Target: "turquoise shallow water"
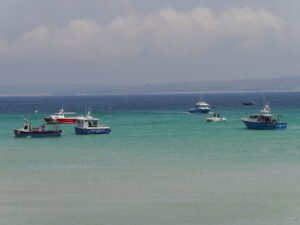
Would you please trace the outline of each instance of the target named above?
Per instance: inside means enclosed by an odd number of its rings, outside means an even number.
[[[288,125],[287,131],[256,131],[246,129],[239,118],[257,112],[259,107],[220,108],[221,113],[227,117],[228,121],[224,123],[206,123],[204,115],[190,115],[179,109],[155,110],[138,110],[94,111],[93,115],[100,118],[103,125],[109,125],[113,131],[108,135],[76,136],[72,125],[63,126],[64,130],[63,137],[38,139],[31,138],[15,139],[11,128],[23,126],[24,113],[12,112],[1,112],[0,117],[0,179],[0,224],[28,225],[49,224],[115,224],[125,225],[152,224],[188,225],[193,224],[226,224],[230,225],[247,224],[298,224],[300,220],[300,144],[299,140],[300,130],[300,108],[276,106],[273,111],[284,115]],[[29,116],[33,124],[39,124],[44,116],[49,115],[48,111]]]

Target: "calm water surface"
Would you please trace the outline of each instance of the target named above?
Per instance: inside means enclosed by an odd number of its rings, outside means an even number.
[[[139,225],[192,225],[197,224],[218,225],[265,224],[263,225],[300,224],[300,93],[254,93],[252,94],[209,94],[201,96],[212,106],[213,111],[218,112],[227,117],[228,121],[224,123],[207,123],[204,115],[190,115],[185,112],[199,100],[199,95],[150,95],[128,96],[43,97],[0,97],[0,224],[10,225],[80,225],[84,224]],[[36,139],[32,138],[16,139],[11,129],[22,127],[24,119],[28,114],[33,125],[41,125],[43,117],[57,111],[63,104],[66,111],[74,110],[83,115],[86,103],[92,105],[93,116],[100,118],[101,124],[111,126],[112,132],[108,135],[75,136],[73,125],[63,125],[64,133],[61,138],[50,138]],[[288,126],[287,131],[258,131],[246,129],[239,118],[258,112],[262,106],[263,95],[271,102],[272,112],[283,114]],[[252,107],[244,107],[240,102],[252,99],[258,103]],[[35,109],[40,113],[34,114]]]

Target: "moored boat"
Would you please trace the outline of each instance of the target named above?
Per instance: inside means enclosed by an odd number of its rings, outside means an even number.
[[[287,128],[287,124],[286,122],[282,122],[283,117],[282,115],[262,114],[255,114],[253,115],[252,115],[248,118],[243,118],[241,119],[244,123],[248,129],[270,130],[274,130],[285,129]]]
[[[248,106],[256,105],[254,104],[256,103],[252,100],[248,101],[245,101],[241,104]]]
[[[209,117],[207,114],[206,121],[209,122],[224,122],[228,120],[224,117],[220,117],[222,116],[218,113],[218,114],[215,113],[211,116],[213,117]]]
[[[45,120],[47,124],[72,124],[77,122],[77,117],[65,117],[65,115],[69,114],[76,114],[73,112],[64,112],[64,108],[62,108],[56,113],[48,117],[45,117],[44,120]]]
[[[263,114],[269,114],[271,112],[270,103],[266,103],[264,106],[264,107],[260,112]]]
[[[61,136],[63,131],[60,129],[58,125],[54,125],[53,128],[54,129],[47,130],[44,124],[42,126],[38,127],[33,127],[29,121],[27,120],[26,119],[23,128],[17,129],[13,129],[16,138],[17,137],[59,137]]]
[[[77,135],[94,134],[109,134],[111,131],[110,127],[102,126],[99,123],[99,119],[95,118],[93,118],[90,114],[90,112],[88,112],[87,116],[78,117],[78,121],[76,126],[75,127],[75,132]]]
[[[195,104],[194,108],[191,108],[189,111],[189,113],[208,113],[210,111],[210,107],[209,104],[208,104],[202,100],[200,101],[199,102]]]

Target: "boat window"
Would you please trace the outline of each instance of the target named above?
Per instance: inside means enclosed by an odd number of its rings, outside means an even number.
[[[93,126],[96,127],[98,126],[98,120],[94,120],[93,122]]]
[[[254,116],[250,116],[250,119],[255,119],[259,116],[255,115]]]
[[[28,129],[28,125],[25,125],[24,128],[26,131]]]
[[[268,116],[263,116],[261,117],[262,121],[263,121],[267,123],[271,123],[272,119],[272,117]]]

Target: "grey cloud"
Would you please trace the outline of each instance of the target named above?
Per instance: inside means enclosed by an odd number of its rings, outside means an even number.
[[[135,13],[135,10],[132,4],[129,0],[98,0],[98,4],[103,7],[110,11],[111,14],[117,16],[122,16]]]
[[[248,7],[242,8],[234,8],[218,13],[206,8],[196,8],[192,10],[183,12],[178,11],[172,8],[162,10],[158,13],[141,16],[131,13],[125,16],[119,16],[106,25],[98,24],[93,19],[77,19],[70,21],[68,25],[62,28],[55,28],[44,25],[38,27],[25,33],[15,41],[10,42],[2,39],[0,42],[0,56],[5,58],[16,59],[28,58],[32,57],[45,58],[49,57],[66,59],[87,60],[107,60],[119,58],[126,58],[135,57],[144,53],[148,53],[171,57],[178,57],[195,55],[200,54],[209,49],[228,42],[236,47],[249,48],[254,48],[266,41],[280,41],[284,33],[286,26],[285,22],[282,18],[263,8],[255,9]],[[126,5],[129,1],[123,0],[122,2]]]

